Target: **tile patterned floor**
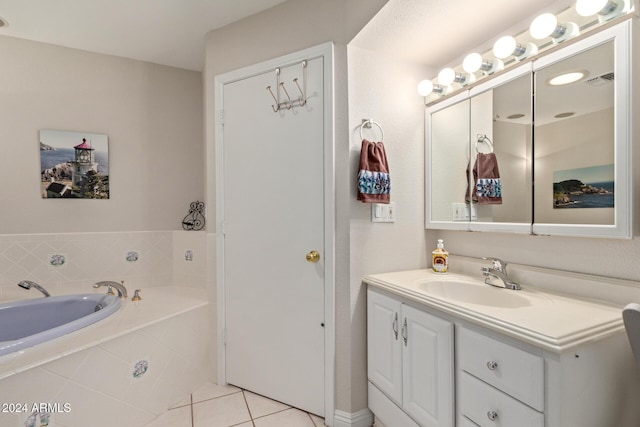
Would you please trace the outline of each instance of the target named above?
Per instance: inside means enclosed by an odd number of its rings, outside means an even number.
[[[219,386],[213,383],[209,383],[190,395],[190,399],[180,403],[144,427],[324,427],[324,420],[319,417],[239,388],[232,386]]]

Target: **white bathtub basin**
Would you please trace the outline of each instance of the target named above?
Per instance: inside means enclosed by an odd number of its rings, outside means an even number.
[[[10,302],[0,304],[0,356],[21,350],[64,335],[97,322],[116,312],[121,307],[120,299],[116,296],[100,294],[75,294]]]

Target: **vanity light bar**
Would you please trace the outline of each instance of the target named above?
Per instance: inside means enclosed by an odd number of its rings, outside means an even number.
[[[450,67],[444,68],[439,72],[436,83],[430,80],[424,80],[419,83],[418,90],[420,96],[427,97],[434,93],[440,96],[444,96],[453,91],[452,85],[457,84],[464,86],[477,81],[476,73],[481,72],[486,76],[504,69],[504,62],[501,60],[513,57],[516,61],[521,61],[538,53],[538,46],[533,43],[518,43],[514,37],[506,35],[500,38],[495,42],[492,52],[495,57],[494,59],[486,59],[481,55],[475,52],[466,56],[461,67],[467,74],[463,74]],[[556,16],[551,13],[543,13],[534,19],[531,24],[529,30],[530,35],[537,40],[551,39],[554,44],[563,42],[579,35],[580,31],[578,24],[571,22],[559,24]],[[577,0],[574,7],[578,15],[587,17],[597,15],[601,24],[614,18],[632,11],[633,7],[631,0]]]

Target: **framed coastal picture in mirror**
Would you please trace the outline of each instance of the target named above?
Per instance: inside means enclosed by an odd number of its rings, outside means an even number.
[[[41,197],[48,199],[56,198],[79,199],[109,199],[109,173],[108,140],[107,135],[88,132],[79,132],[48,130],[40,130],[39,135],[40,142],[41,178]]]
[[[614,197],[615,177],[613,164],[603,165],[579,168],[566,170],[554,171],[553,178],[553,209],[614,208]]]

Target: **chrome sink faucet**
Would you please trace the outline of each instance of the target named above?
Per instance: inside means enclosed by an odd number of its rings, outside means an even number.
[[[127,291],[124,285],[124,280],[120,283],[113,281],[101,281],[93,285],[94,288],[98,288],[104,286],[108,287],[108,293],[113,295],[112,288],[116,289],[120,298],[127,298],[128,296]]]
[[[504,288],[512,290],[521,290],[521,285],[514,281],[509,278],[507,271],[507,262],[501,260],[497,258],[482,257],[483,259],[492,261],[492,267],[482,267],[482,274],[485,278],[485,284],[488,284],[492,286],[500,287],[492,283],[492,278],[496,278],[501,280],[504,286]]]
[[[50,295],[48,291],[38,284],[34,282],[27,280],[23,280],[18,283],[18,286],[28,290],[33,287],[34,288],[40,291],[44,296],[45,297],[50,297]]]

